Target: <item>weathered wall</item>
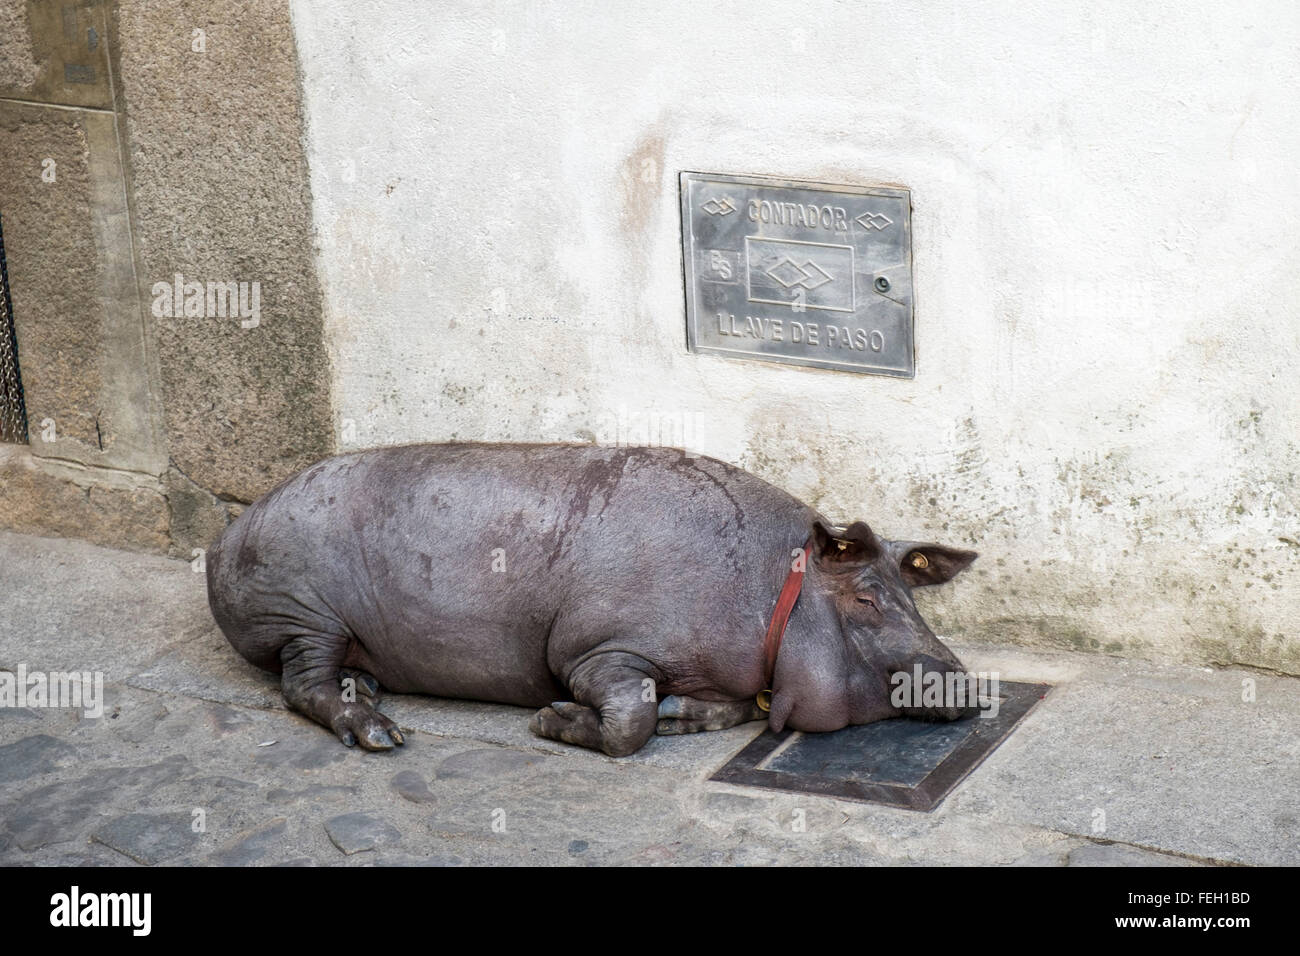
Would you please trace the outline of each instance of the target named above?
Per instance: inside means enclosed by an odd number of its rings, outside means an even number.
[[[140,313],[126,200],[126,180],[115,110],[108,6],[102,3],[60,4],[43,0],[0,0],[0,199],[30,444],[0,446],[0,526],[38,533],[75,534],[101,543],[153,550],[168,549],[168,500],[160,478],[166,462],[149,336]]]
[[[240,3],[0,0],[0,199],[31,442],[0,453],[0,526],[37,533],[76,534],[103,543],[185,554],[210,542],[234,510],[333,447],[320,297],[311,250],[310,205],[301,136],[301,105],[288,7],[277,0]],[[152,287],[181,273],[186,281],[258,284],[260,320],[250,328],[237,316],[156,315]]]
[[[890,2],[583,4],[441,4],[436,18],[419,2],[296,1],[292,8],[304,78],[312,184],[338,421],[345,446],[446,439],[668,441],[746,466],[844,520],[862,516],[888,536],[924,536],[977,547],[985,557],[955,586],[924,600],[946,634],[1300,671],[1300,508],[1298,220],[1300,9],[1288,2],[1212,4]],[[914,382],[692,356],[684,348],[677,170],[766,174],[832,182],[900,182],[913,189],[918,373]]]
[[[250,328],[238,316],[155,317],[173,487],[192,484],[224,499],[251,502],[283,478],[330,452],[329,383],[323,344],[320,294],[314,271],[306,165],[302,149],[299,86],[288,8],[281,0],[212,3],[201,0],[153,0],[120,4],[122,96],[133,179],[132,193],[142,294],[152,316],[154,283],[173,283],[177,272],[187,281],[259,283],[260,317]]]

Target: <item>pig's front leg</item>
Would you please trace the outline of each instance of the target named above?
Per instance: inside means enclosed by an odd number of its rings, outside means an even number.
[[[625,652],[610,652],[592,656],[577,666],[569,676],[568,684],[577,702],[556,702],[538,711],[529,723],[531,731],[540,736],[602,751],[611,756],[625,756],[636,751],[654,734],[657,716],[656,696],[654,692],[655,670],[647,661]]]
[[[657,714],[658,718],[656,732],[660,735],[673,735],[725,729],[747,722],[766,719],[767,715],[753,699],[734,701],[709,701],[684,696],[670,695],[659,701]]]

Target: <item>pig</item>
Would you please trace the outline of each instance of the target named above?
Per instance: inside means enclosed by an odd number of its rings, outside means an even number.
[[[720,729],[766,718],[772,731],[824,732],[899,716],[952,720],[967,711],[957,706],[917,707],[891,703],[891,674],[961,672],[961,663],[922,620],[912,589],[946,582],[976,559],[972,550],[880,538],[863,521],[837,528],[810,506],[748,472],[711,458],[667,448],[584,445],[448,443],[385,447],[328,458],[291,477],[249,507],[226,528],[205,558],[211,614],[234,649],[253,664],[279,675],[286,705],[331,730],[346,745],[381,751],[405,743],[401,729],[375,706],[382,690],[538,707],[529,727],[539,736],[621,756],[634,753],[652,736]],[[766,647],[774,609],[793,574],[797,598],[775,648]]]

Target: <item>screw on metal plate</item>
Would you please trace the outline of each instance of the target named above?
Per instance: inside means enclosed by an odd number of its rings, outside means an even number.
[[[877,291],[883,293],[889,291],[890,287],[890,282],[885,276],[878,276],[874,282],[874,286]]]

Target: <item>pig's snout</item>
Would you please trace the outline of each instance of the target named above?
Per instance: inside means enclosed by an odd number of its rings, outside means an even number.
[[[959,660],[944,648],[944,658],[923,654],[913,658],[891,675],[891,703],[903,716],[935,721],[950,721],[975,714],[979,708],[977,688]]]

